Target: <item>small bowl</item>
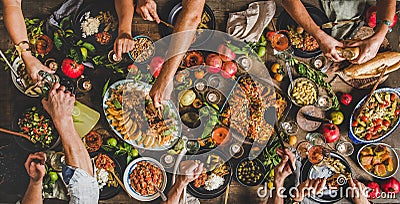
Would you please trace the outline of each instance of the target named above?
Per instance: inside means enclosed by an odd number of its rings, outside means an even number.
[[[311,83],[315,89],[316,91],[317,99],[316,97],[314,103],[310,104],[306,104],[308,105],[312,105],[316,103],[318,98],[319,92],[318,86],[314,82],[307,78],[303,77],[299,77],[294,80],[293,83],[294,86],[298,83],[302,81],[307,81]],[[297,103],[297,102],[292,96],[292,90],[293,88],[291,84],[290,83],[287,92],[288,97],[291,101],[294,104],[299,107],[302,107],[307,105],[302,105]]]
[[[128,57],[129,55],[130,59],[136,63],[145,63],[145,62],[153,57],[155,53],[155,47],[154,42],[150,37],[146,36],[136,36],[132,39],[136,42],[135,43],[141,39],[146,39],[150,41],[152,45],[151,44],[149,53],[150,52],[147,57],[142,57],[145,59],[141,60],[137,60],[137,58],[138,57],[143,55],[144,54],[143,52],[144,50],[140,51],[142,52],[137,55],[139,56],[135,57],[132,54],[132,52],[138,51],[135,49],[129,52],[128,53]]]
[[[266,169],[265,167],[260,160],[256,159],[252,160],[253,161],[257,164],[256,165],[260,167],[260,170],[262,175],[261,179],[260,179],[256,182],[252,184],[248,184],[244,183],[241,179],[238,178],[238,171],[239,165],[245,161],[249,161],[249,159],[247,158],[243,158],[238,164],[235,171],[235,175],[237,180],[241,185],[246,186],[256,186],[262,183],[265,179]]]
[[[386,179],[391,177],[395,175],[397,172],[399,165],[399,160],[398,156],[396,152],[390,145],[383,143],[374,143],[372,144],[367,144],[361,148],[360,149],[358,152],[357,157],[357,161],[359,165],[365,172],[374,177],[380,179]],[[360,155],[362,150],[369,146],[376,146],[378,145],[382,145],[387,147],[391,153],[391,155],[393,159],[394,166],[393,168],[394,170],[392,172],[388,173],[384,176],[381,177],[374,174],[366,170],[361,164],[360,159]]]

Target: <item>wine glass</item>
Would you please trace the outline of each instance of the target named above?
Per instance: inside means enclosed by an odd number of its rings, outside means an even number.
[[[285,64],[290,82],[293,88],[293,80],[291,68],[289,64],[289,62],[293,57],[294,51],[292,47],[291,46],[290,39],[290,35],[288,31],[286,30],[282,30],[275,32],[275,33],[272,37],[271,41],[271,45],[274,50],[274,54],[277,58],[282,60],[285,61]]]
[[[309,162],[310,162],[315,165],[321,166],[324,165],[324,162],[323,162],[325,158],[329,158],[330,154],[330,151],[326,148],[321,145],[312,145],[308,150],[307,159],[308,157]]]

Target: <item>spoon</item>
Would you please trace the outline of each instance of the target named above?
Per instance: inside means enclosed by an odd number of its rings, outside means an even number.
[[[14,71],[14,69],[8,60],[5,56],[3,52],[0,49],[0,54],[1,56],[4,60],[8,66],[15,77],[16,78],[16,82],[21,86],[24,88],[25,88],[25,84],[23,82],[21,78],[16,71],[15,69]]]
[[[112,174],[117,181],[118,183],[128,195],[131,199],[132,197],[126,189],[124,185],[117,175],[116,175],[113,167],[111,166],[106,169],[106,170]]]
[[[162,201],[164,201],[164,202],[168,200],[167,196],[165,195],[163,191],[161,191],[152,181],[152,184],[159,194],[160,194]]]

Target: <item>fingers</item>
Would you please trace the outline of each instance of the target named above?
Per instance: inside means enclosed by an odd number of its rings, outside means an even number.
[[[115,53],[118,60],[122,57],[122,53],[123,49],[122,44],[118,41],[120,40],[117,40],[114,46],[114,53]]]
[[[284,168],[285,167],[288,160],[289,159],[287,155],[284,155],[282,160],[278,165],[277,167],[278,171],[283,172]]]
[[[44,164],[46,160],[46,154],[43,152],[37,152],[33,154],[31,154],[29,155],[24,165],[26,169],[29,169],[30,165],[31,167],[31,163],[34,164],[32,163],[37,163],[38,160],[40,164]]]
[[[144,20],[153,21],[154,21],[154,20],[150,14],[148,8],[143,8],[141,14],[141,15]]]
[[[351,179],[350,177],[349,182],[349,186],[353,188],[357,187],[356,186],[355,182],[352,177]]]
[[[150,10],[149,8],[149,12],[152,18],[158,23],[160,23],[160,19],[157,13],[156,7],[155,3]]]

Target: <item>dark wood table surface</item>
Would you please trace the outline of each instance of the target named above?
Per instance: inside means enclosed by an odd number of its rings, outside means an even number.
[[[8,171],[13,173],[15,177],[20,177],[18,182],[14,183],[12,182],[8,183],[0,179],[0,203],[10,203],[14,202],[22,196],[25,190],[28,179],[23,168],[24,161],[28,153],[18,150],[18,146],[15,145],[12,137],[4,134],[0,134],[0,171]],[[39,102],[39,100],[26,97],[18,91],[12,83],[9,72],[3,72],[0,76],[0,106],[2,109],[0,116],[0,127],[11,128],[12,120],[19,109],[35,102]],[[214,12],[216,19],[216,26],[217,30],[225,31],[226,27],[226,21],[229,13],[246,9],[248,4],[254,1],[238,0],[228,0],[224,1],[216,0],[206,0],[207,4],[211,7]],[[259,203],[265,201],[265,199],[259,198],[256,193],[259,186],[253,187],[243,187],[237,181],[232,181],[230,187],[228,203]],[[47,1],[45,0],[23,0],[23,12],[25,17],[35,17],[46,16],[60,5],[64,1],[60,0]],[[160,39],[159,29],[156,23],[144,21],[136,15],[133,21],[133,33],[136,35],[148,35],[154,40]],[[332,82],[335,91],[352,93],[355,102],[362,98],[368,91],[353,90],[352,88],[344,83],[338,78],[334,78]],[[0,49],[4,50],[12,44],[4,25],[1,14],[0,16]],[[162,19],[166,20],[168,12],[178,1],[158,0],[158,10]],[[372,180],[372,178],[362,171],[352,156],[345,159],[351,164],[355,177],[364,180]],[[123,192],[110,200],[100,201],[100,203],[142,203],[131,199]],[[93,104],[99,104],[100,96],[94,96],[88,97],[77,98],[80,101],[90,106],[99,111],[102,111],[100,105]],[[382,87],[400,87],[400,82],[399,71],[391,74]],[[392,45],[393,49],[399,51],[399,25],[397,25],[392,33],[388,37]],[[400,130],[398,129],[389,137],[382,141],[396,147],[400,147],[400,141],[398,137]],[[201,200],[201,203],[223,203],[224,195],[211,200]],[[341,140],[347,140],[347,128],[343,124],[341,127]],[[343,109],[347,120],[354,105]],[[303,131],[298,134],[298,141],[304,140],[305,134]],[[277,15],[282,9],[280,5],[281,1],[277,1]],[[291,117],[296,114],[297,109],[295,107],[288,116]],[[287,87],[288,82],[287,79],[279,85],[283,87]],[[307,2],[319,6],[316,0],[308,0]],[[103,127],[104,121],[98,124],[96,128]],[[273,57],[267,56],[267,61],[274,61]],[[390,200],[391,203],[400,202],[400,199]],[[379,203],[388,203],[389,201],[380,199]],[[400,179],[399,171],[394,177]],[[8,149],[12,153],[2,153]],[[344,200],[339,203],[348,203],[348,201]],[[98,79],[103,82],[107,79]],[[52,201],[49,203],[56,203],[56,201]],[[153,204],[160,201],[156,200]]]

